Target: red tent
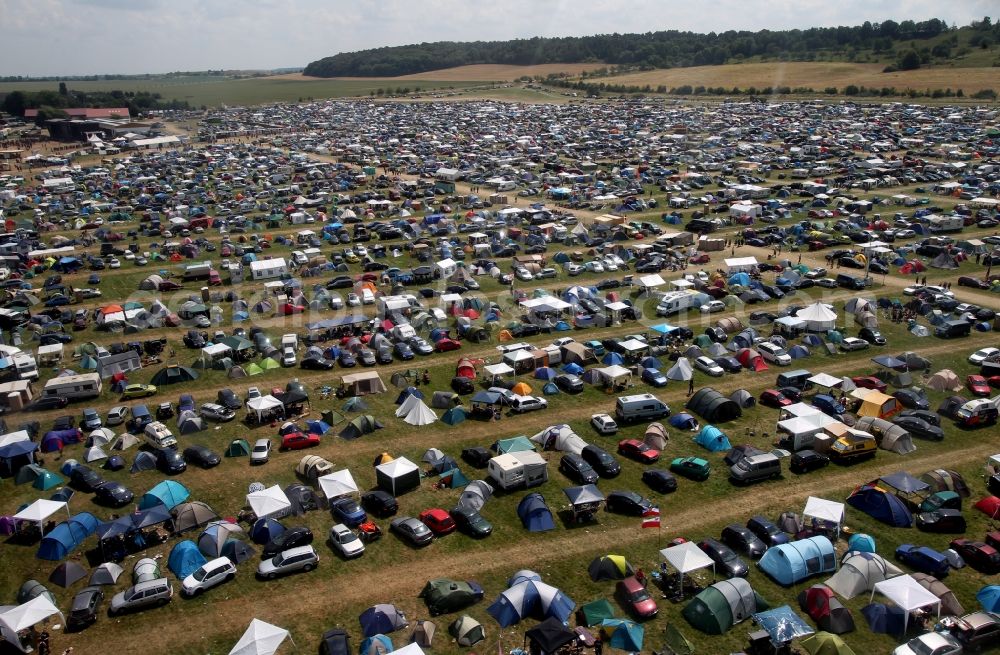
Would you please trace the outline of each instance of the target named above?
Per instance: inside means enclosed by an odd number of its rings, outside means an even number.
[[[974,506],[975,508],[981,511],[992,519],[996,519],[1000,518],[1000,498],[993,496],[988,496],[978,501]]]
[[[746,368],[756,372],[760,372],[768,369],[767,365],[760,354],[755,350],[748,348],[743,348],[738,351],[736,355],[737,360]]]
[[[471,360],[464,358],[458,361],[456,368],[456,377],[464,377],[475,380],[476,376],[475,368]]]

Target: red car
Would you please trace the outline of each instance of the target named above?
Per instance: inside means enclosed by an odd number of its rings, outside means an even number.
[[[638,619],[645,619],[656,617],[658,610],[656,603],[644,585],[638,581],[634,575],[618,582],[616,586],[616,594],[619,598]]]
[[[291,303],[283,303],[279,309],[279,315],[290,315],[304,312],[304,307],[299,305],[295,305]]]
[[[992,387],[996,387],[1000,388],[1000,374],[995,376],[991,376],[986,379],[987,383]]]
[[[452,532],[456,529],[456,524],[450,514],[444,510],[439,508],[434,508],[425,510],[418,515],[418,519],[423,523],[438,537],[446,535]]]
[[[319,435],[310,433],[306,434],[299,432],[293,432],[282,436],[281,450],[292,450],[303,449],[317,446],[321,443],[321,439]]]
[[[707,253],[701,253],[690,258],[689,259],[689,263],[694,264],[702,264],[709,263],[711,258]]]
[[[991,393],[989,385],[986,379],[981,375],[968,375],[966,382],[966,386],[973,395],[981,397],[988,397]]]
[[[872,389],[876,390],[882,393],[886,393],[887,386],[885,382],[873,376],[857,376],[852,378],[852,382],[859,388]]]
[[[618,453],[644,463],[652,463],[657,461],[660,456],[660,451],[652,448],[643,442],[635,439],[621,440],[618,445]]]
[[[970,567],[979,572],[989,575],[1000,573],[1000,553],[994,548],[984,543],[967,539],[954,539],[949,544],[950,548],[956,551]]]
[[[434,347],[437,352],[444,352],[458,350],[461,348],[461,342],[447,338],[442,338],[435,343]]]
[[[759,401],[760,405],[776,408],[781,408],[792,404],[792,401],[779,391],[772,389],[767,389],[760,394]]]

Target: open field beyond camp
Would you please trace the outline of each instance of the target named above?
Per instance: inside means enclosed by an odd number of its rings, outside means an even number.
[[[409,643],[417,620],[433,619],[438,629],[427,655],[509,652],[523,646],[537,614],[501,625],[488,610],[517,571],[534,571],[578,607],[605,598],[615,618],[634,618],[612,580],[592,580],[587,568],[595,558],[615,553],[646,573],[657,616],[637,623],[643,644],[632,648],[608,639],[603,652],[723,654],[743,650],[756,627],[749,618],[715,634],[700,631],[682,613],[699,590],[726,578],[722,570],[690,573],[695,588],[679,599],[660,578],[663,549],[676,539],[700,541],[758,514],[776,522],[784,512],[802,513],[810,497],[842,503],[861,485],[875,481],[892,499],[894,521],[915,511],[931,490],[895,495],[886,477],[947,469],[964,480],[971,494],[959,500],[967,527],[946,534],[888,524],[850,504],[838,525],[815,525],[841,561],[853,533],[869,534],[879,555],[908,575],[916,570],[894,556],[908,542],[943,552],[957,536],[981,541],[999,522],[972,505],[989,494],[985,464],[1000,451],[997,425],[962,425],[947,413],[935,414],[944,438],[934,441],[884,423],[838,443],[882,444],[867,457],[839,459],[809,473],[791,472],[791,453],[779,451],[781,475],[753,485],[734,484],[725,460],[734,445],[773,451],[780,436],[822,450],[864,414],[896,418],[896,398],[864,402],[850,387],[885,384],[887,395],[914,388],[932,413],[955,395],[972,401],[970,353],[999,344],[1000,167],[993,108],[738,102],[701,105],[644,100],[560,104],[296,102],[267,107],[231,107],[157,117],[186,144],[143,150],[109,130],[85,143],[43,143],[0,178],[4,221],[3,342],[46,361],[30,386],[16,380],[15,352],[4,344],[6,432],[31,429],[36,470],[21,455],[6,457],[0,496],[0,606],[12,605],[26,580],[41,582],[65,615],[88,578],[60,585],[52,573],[65,562],[90,572],[109,559],[124,568],[89,627],[69,632],[56,614],[35,623],[51,635],[53,653],[227,655],[254,618],[290,631],[278,655],[314,654],[326,629],[344,627],[354,654],[364,638],[358,616],[374,605],[389,602],[405,614],[406,627],[383,630],[397,649]],[[457,530],[417,548],[390,531],[390,518],[369,516],[383,533],[358,558],[344,559],[326,540],[334,519],[320,482],[295,469],[309,455],[349,472],[358,490],[330,492],[333,500],[396,487],[374,467],[387,456],[416,463],[420,478],[399,479],[397,518],[460,505],[468,481],[491,478],[462,451],[516,437],[535,437],[547,476],[530,490],[490,480],[495,492],[478,510],[493,532],[479,539]],[[53,431],[56,423],[93,408],[104,422],[114,407],[177,412],[183,400],[206,415],[227,388],[238,398],[232,420],[162,419],[182,450],[199,445],[224,455],[218,465],[171,474],[145,463],[158,452],[144,427],[117,423],[108,435]],[[660,510],[660,528],[644,528],[642,517],[601,509],[578,520],[564,490],[579,484],[560,469],[569,434],[614,456],[622,470],[595,483],[599,492],[635,491]],[[621,423],[612,435],[595,430],[592,414],[615,414],[618,396],[649,393],[670,407],[657,462],[641,462],[619,452],[619,439],[655,440],[647,419]],[[35,523],[8,518],[65,488],[76,490],[51,521],[86,512],[106,531],[142,503],[156,523],[105,540],[49,525],[40,540]],[[254,577],[268,537],[252,539],[253,527],[310,529],[317,568],[266,581]],[[885,655],[921,631],[916,617],[907,636],[875,632],[861,612],[872,600],[868,590],[836,597],[854,618],[839,655]],[[134,565],[151,557],[175,593],[165,605],[109,617],[109,599],[132,585]],[[797,594],[830,579],[834,566],[782,585],[744,555],[749,586],[772,608],[789,605],[812,632],[819,624],[798,607]],[[361,89],[391,81],[313,81],[284,79],[204,82],[205,105],[243,86],[247,105],[281,88]],[[66,376],[108,366],[100,392],[58,408],[19,409]],[[801,391],[803,426],[757,399],[795,368],[833,377]],[[478,603],[433,617],[419,595],[428,580],[476,581],[485,593]],[[183,579],[219,549],[238,560],[235,578],[190,599],[180,594]],[[964,613],[980,609],[976,596],[999,575],[967,565],[940,574]],[[173,530],[175,502],[202,502],[221,520],[241,526],[221,545],[205,521],[181,533]],[[320,507],[295,515],[247,496],[258,484],[281,493],[299,483],[318,493]],[[682,457],[703,457],[711,473],[701,482],[678,475],[673,493],[654,491],[643,476]],[[135,493],[118,508],[100,504],[70,460]],[[542,494],[552,529],[528,531],[517,506],[530,491]],[[447,628],[464,613],[481,623],[486,637],[470,647],[457,643]],[[308,450],[279,450],[287,421],[316,436]],[[242,448],[265,438],[274,446],[266,463],[252,466]],[[571,393],[550,377],[577,370],[581,385]],[[745,78],[705,85],[818,84]],[[839,65],[807,72],[795,63],[796,76],[849,75]],[[712,405],[687,406],[695,392],[720,394]],[[189,495],[146,494],[166,480]],[[127,385],[157,383],[150,396],[132,398]],[[460,75],[490,80],[502,72],[472,67]],[[979,408],[998,406],[997,378]],[[457,69],[432,82],[462,87]],[[668,630],[681,632],[694,649],[668,641]],[[965,336],[935,336],[951,320]],[[386,389],[350,376],[375,372]],[[877,331],[854,348],[864,324]],[[517,392],[506,405],[493,386]],[[694,84],[684,78],[632,84]],[[670,424],[682,412],[697,424]],[[908,354],[905,363],[872,359]]]

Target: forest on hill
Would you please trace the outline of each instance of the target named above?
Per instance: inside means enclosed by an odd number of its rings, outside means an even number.
[[[610,34],[576,37],[518,39],[509,41],[439,42],[380,48],[339,54],[312,62],[304,70],[305,75],[319,77],[392,77],[466,65],[489,64],[523,65],[600,62],[608,65],[641,68],[666,68],[724,64],[760,58],[782,58],[795,61],[813,60],[819,53],[849,59],[852,53],[893,54],[900,45],[924,55],[925,63],[932,57],[940,59],[954,56],[960,43],[967,49],[988,49],[1000,42],[1000,25],[987,17],[963,28],[949,27],[943,20],[866,22],[861,25],[779,31],[730,31],[704,34],[678,31],[660,31],[641,34]]]

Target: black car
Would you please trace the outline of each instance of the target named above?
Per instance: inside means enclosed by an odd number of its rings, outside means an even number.
[[[738,552],[746,555],[752,559],[759,559],[768,548],[752,531],[745,527],[737,524],[730,524],[725,527],[721,533],[720,540],[726,545]]]
[[[724,574],[727,578],[738,577],[746,578],[750,570],[746,563],[728,546],[714,539],[705,539],[697,543],[699,548],[715,562],[715,572]]]
[[[163,421],[172,418],[175,414],[172,403],[168,402],[165,402],[158,405],[155,412],[155,416],[158,421]]]
[[[924,512],[917,515],[915,523],[917,529],[925,532],[959,534],[966,532],[966,520],[959,510],[951,509],[940,509],[932,512]]]
[[[196,349],[204,347],[206,344],[206,339],[203,333],[201,333],[195,330],[188,330],[183,339],[185,346],[192,349]]]
[[[91,493],[95,492],[99,486],[105,483],[105,481],[100,474],[87,466],[83,465],[77,465],[72,470],[69,477],[71,485],[75,488],[80,491]]]
[[[927,398],[917,390],[912,389],[902,389],[898,390],[892,394],[900,403],[903,406],[909,409],[929,410],[929,402]]]
[[[44,411],[54,409],[60,409],[66,407],[68,404],[68,399],[61,397],[42,397],[23,407],[23,411]]]
[[[577,376],[572,374],[563,373],[556,376],[553,380],[557,387],[562,391],[573,394],[582,392],[584,389],[583,381]]]
[[[221,463],[221,456],[206,446],[200,445],[193,445],[183,450],[183,457],[187,463],[196,465],[204,469],[211,468]]]
[[[162,472],[170,475],[182,473],[186,470],[187,464],[181,454],[174,448],[163,448],[155,450],[157,465],[158,469]]]
[[[297,526],[288,529],[272,539],[264,546],[261,555],[262,560],[272,558],[282,552],[290,549],[311,544],[313,543],[314,536],[311,530],[305,526]]]
[[[646,469],[642,475],[642,481],[654,491],[665,494],[676,491],[677,487],[677,481],[675,476],[670,472],[664,469]]]
[[[456,376],[452,378],[450,385],[451,389],[456,393],[464,395],[472,393],[475,391],[475,386],[473,380],[464,376]]]
[[[582,458],[589,464],[600,477],[605,478],[610,478],[619,475],[621,471],[621,465],[611,454],[598,446],[592,445],[587,445],[582,449],[581,454]]]
[[[892,419],[892,423],[904,428],[916,437],[936,441],[943,441],[944,435],[942,428],[938,426],[932,425],[921,419],[914,416],[897,416]]]
[[[354,286],[354,282],[352,278],[348,276],[337,276],[326,283],[325,288],[329,290],[343,288],[351,288]]]
[[[789,542],[788,536],[773,523],[765,517],[757,515],[752,517],[747,522],[746,527],[768,547],[780,545]]]
[[[456,524],[457,529],[475,538],[483,538],[489,536],[492,532],[492,524],[483,517],[478,511],[471,507],[463,506],[459,506],[451,510],[450,514]]]
[[[900,412],[896,417],[911,417],[919,419],[932,426],[940,427],[940,421],[941,417],[937,413],[927,410],[911,410],[907,409]]]
[[[387,364],[391,364],[393,360],[391,347],[387,346],[380,346],[376,352],[376,357],[377,363],[383,365]]]
[[[742,366],[738,360],[734,357],[728,356],[721,356],[719,357],[713,358],[713,361],[725,371],[728,373],[738,373],[742,370]]]
[[[134,499],[134,493],[120,483],[111,481],[106,481],[99,485],[94,490],[95,494],[94,501],[99,504],[115,508],[124,506],[130,504]]]
[[[216,403],[228,409],[235,410],[242,410],[243,404],[235,392],[228,388],[225,388],[218,391],[217,396]]]
[[[599,477],[590,464],[585,461],[581,456],[574,453],[567,453],[560,458],[559,470],[570,480],[579,484],[594,484],[599,481]]]
[[[463,449],[461,455],[462,459],[474,467],[481,469],[486,467],[493,454],[488,450],[481,446],[476,446]]]
[[[824,467],[829,464],[829,458],[825,455],[810,449],[799,451],[793,454],[790,460],[789,467],[793,473],[804,474]]]
[[[802,401],[802,390],[796,387],[781,387],[776,390],[794,403]]]
[[[66,618],[68,631],[80,631],[97,621],[99,610],[105,596],[101,586],[88,586],[76,594],[73,599],[70,611]]]
[[[725,343],[727,340],[727,334],[720,327],[711,326],[706,328],[704,332],[713,342],[720,343]]]
[[[392,495],[382,490],[373,490],[362,495],[361,504],[365,511],[379,518],[384,518],[395,515],[398,510],[398,503]]]
[[[632,491],[614,491],[606,496],[606,511],[622,514],[636,516],[642,516],[644,513],[652,508],[652,503],[647,499]]]
[[[858,337],[872,344],[879,346],[886,345],[887,341],[880,331],[876,329],[866,327],[860,330],[858,334]]]
[[[334,363],[324,358],[318,357],[308,357],[301,360],[300,365],[301,368],[307,370],[329,370],[334,368]]]

